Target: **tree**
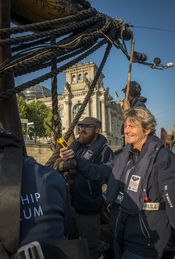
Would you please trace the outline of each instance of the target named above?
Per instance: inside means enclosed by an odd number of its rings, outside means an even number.
[[[19,113],[21,119],[27,119],[28,109],[28,107],[25,100],[24,96],[20,95],[21,96],[17,96],[17,101],[18,105]],[[22,124],[22,127],[23,135],[26,135],[27,133],[27,124]]]
[[[27,119],[27,113],[28,107],[26,103],[25,98],[23,96],[19,96],[17,97],[18,105],[18,106],[20,117],[21,118]]]
[[[17,98],[20,117],[20,118],[24,119],[28,119],[29,122],[33,122],[34,123],[34,127],[33,127],[31,132],[30,137],[33,137],[35,134],[35,137],[44,137],[51,136],[52,133],[50,128],[47,126],[45,122],[46,122],[49,124],[51,124],[52,113],[50,108],[45,105],[42,101],[34,101],[28,104],[26,102],[24,97],[22,96],[18,96]],[[26,130],[25,125],[22,125],[24,136],[27,132],[27,128]]]
[[[29,104],[28,105],[28,116],[27,114],[28,119],[30,122],[34,122],[34,131],[36,136],[41,137],[46,137],[49,135],[51,135],[51,130],[47,127],[46,126],[45,122],[47,121],[50,125],[51,115],[51,109],[46,106],[43,102],[39,101],[34,101]]]

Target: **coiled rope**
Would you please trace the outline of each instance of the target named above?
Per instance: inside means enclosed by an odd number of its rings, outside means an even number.
[[[64,137],[68,139],[72,133],[88,102],[92,94],[110,51],[112,44],[116,47],[121,49],[128,59],[129,56],[125,47],[119,39],[122,33],[124,24],[119,20],[114,19],[104,14],[97,12],[97,10],[91,7],[87,1],[81,0],[75,0],[82,4],[83,1],[85,9],[77,14],[62,18],[10,28],[6,28],[0,29],[0,35],[4,38],[0,40],[0,46],[11,46],[12,57],[4,61],[0,66],[0,78],[7,77],[12,73],[17,77],[49,67],[51,67],[51,72],[45,73],[31,80],[6,91],[0,94],[0,99],[8,99],[14,94],[21,92],[30,87],[40,83],[52,77],[54,83],[51,90],[52,96],[52,126],[57,134],[60,132],[61,122],[58,111],[58,103],[57,82],[56,75],[64,71],[90,55],[103,45],[108,42],[108,45],[101,63],[98,70],[79,111],[70,126]],[[56,149],[52,156],[46,164],[55,168],[57,167],[58,150]],[[19,37],[19,33],[23,33],[23,35]]]

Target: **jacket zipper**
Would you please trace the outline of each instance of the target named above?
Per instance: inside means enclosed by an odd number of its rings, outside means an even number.
[[[90,185],[90,180],[87,180],[88,184],[88,186],[90,194],[90,195],[94,194],[92,192],[91,183]]]
[[[151,239],[149,231],[146,226],[142,217],[141,213],[139,213],[139,220],[141,231],[146,239],[148,240],[147,245],[150,246],[151,244],[150,243]]]
[[[128,181],[129,176],[131,171],[134,167],[133,165],[133,167],[127,170],[125,177],[125,182],[124,182],[126,187],[127,187]]]
[[[117,238],[117,234],[116,236],[117,231],[117,227],[119,219],[121,212],[121,210],[120,210],[115,223],[115,228],[114,237]]]

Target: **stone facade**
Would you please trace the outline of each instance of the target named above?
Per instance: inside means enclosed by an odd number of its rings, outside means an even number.
[[[89,62],[80,65],[76,65],[70,68],[65,71],[66,75],[66,81],[63,93],[58,95],[58,107],[60,114],[62,122],[62,127],[63,135],[67,131],[69,127],[80,107],[88,91],[89,85],[93,80],[98,68],[94,62]],[[91,116],[96,117],[102,121],[102,133],[108,140],[109,145],[115,150],[121,147],[122,145],[121,127],[122,123],[122,112],[120,103],[113,100],[113,99],[109,93],[109,88],[105,88],[103,80],[104,76],[102,73],[97,83],[92,96],[90,99],[80,120],[87,116]],[[51,107],[51,97],[42,98],[42,100],[47,106]],[[76,127],[75,132],[75,137],[78,133],[78,127]]]

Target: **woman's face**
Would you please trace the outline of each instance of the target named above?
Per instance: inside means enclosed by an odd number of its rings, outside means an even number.
[[[140,122],[136,120],[134,122],[129,119],[131,118],[127,118],[124,124],[124,130],[125,140],[127,144],[132,144],[136,149],[141,150],[143,145],[146,141],[151,130],[150,129],[144,130]]]

